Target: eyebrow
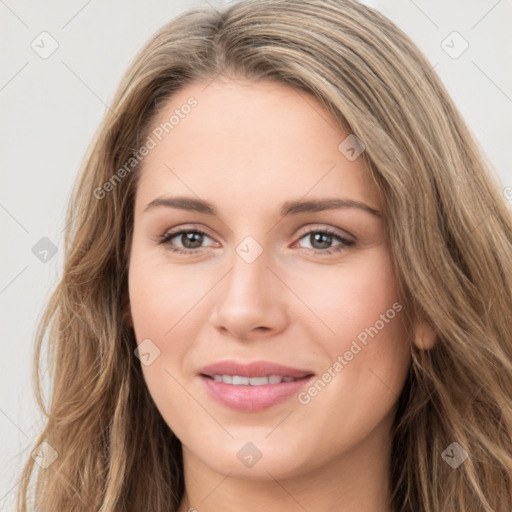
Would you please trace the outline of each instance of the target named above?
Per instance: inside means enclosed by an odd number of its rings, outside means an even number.
[[[378,217],[382,217],[381,212],[361,202],[349,199],[339,198],[325,198],[321,199],[304,201],[300,200],[296,201],[290,201],[283,203],[280,213],[282,217],[304,213],[311,213],[335,209],[357,208],[374,216]],[[188,197],[164,197],[155,199],[148,204],[144,210],[146,212],[157,207],[168,207],[191,211],[214,216],[219,216],[214,206],[207,201]]]

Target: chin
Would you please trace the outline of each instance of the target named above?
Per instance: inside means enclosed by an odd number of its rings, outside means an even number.
[[[196,456],[202,459],[203,463],[215,471],[222,474],[228,474],[232,477],[253,480],[267,480],[273,478],[279,479],[296,476],[308,469],[312,469],[312,461],[305,459],[298,454],[304,454],[304,449],[299,450],[295,444],[275,446],[270,439],[265,440],[263,435],[259,440],[255,439],[254,442],[233,439],[226,443],[219,443],[216,449],[203,449],[201,453],[195,452]]]

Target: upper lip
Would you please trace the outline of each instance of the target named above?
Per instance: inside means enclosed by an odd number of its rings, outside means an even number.
[[[254,361],[247,363],[242,363],[232,360],[225,360],[213,363],[201,368],[199,373],[207,376],[220,375],[232,375],[251,377],[261,377],[273,375],[288,377],[300,378],[313,375],[313,371],[294,368],[267,361]]]

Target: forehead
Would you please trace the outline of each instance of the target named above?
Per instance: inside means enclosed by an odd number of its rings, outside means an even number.
[[[367,202],[376,208],[381,207],[378,190],[361,158],[351,161],[339,150],[340,143],[349,135],[342,130],[337,121],[313,96],[280,83],[225,80],[216,80],[212,83],[197,82],[187,86],[172,96],[160,110],[151,127],[150,134],[156,142],[155,146],[143,160],[137,194],[137,209],[142,209],[148,201],[161,194],[191,194],[217,202],[217,196],[237,207],[246,206],[249,199],[265,198],[267,204],[310,195],[340,195]]]

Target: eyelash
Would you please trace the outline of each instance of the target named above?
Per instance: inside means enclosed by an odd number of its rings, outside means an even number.
[[[335,232],[329,229],[324,229],[311,230],[303,233],[299,240],[314,233],[328,234],[329,235],[341,242],[336,248],[327,249],[323,250],[319,249],[308,249],[318,254],[332,254],[340,252],[351,246],[355,245],[355,242],[342,237]],[[168,245],[167,249],[176,253],[182,253],[192,255],[200,251],[203,248],[190,249],[186,249],[171,247],[169,243],[171,239],[183,234],[190,233],[194,233],[204,235],[209,238],[210,238],[204,231],[197,229],[183,229],[178,231],[167,233],[161,236],[158,244]]]

